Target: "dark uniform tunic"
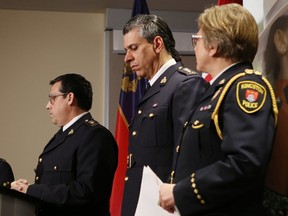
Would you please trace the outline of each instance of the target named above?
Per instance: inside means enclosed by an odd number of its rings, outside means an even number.
[[[13,180],[14,182],[14,177],[13,172],[11,167],[7,161],[1,158],[0,159],[0,185],[4,187],[9,187],[10,189],[10,185]]]
[[[148,164],[154,172],[158,175],[161,180],[167,182],[171,168],[175,142],[178,138],[185,122],[197,100],[200,99],[207,88],[207,83],[198,73],[189,71],[188,69],[181,69],[180,64],[178,63],[168,68],[147,91],[137,106],[137,111],[131,124],[129,130],[128,167],[126,175],[126,179],[122,207],[122,216],[134,216],[138,200],[140,190],[143,166]]]
[[[216,216],[263,216],[261,204],[265,171],[272,147],[275,125],[278,111],[274,94],[270,84],[263,79],[260,72],[253,72],[251,64],[240,64],[233,66],[220,75],[210,87],[202,98],[185,128],[174,157],[173,164],[173,181],[176,185],[173,192],[177,208],[182,216],[206,216],[211,215]]]
[[[37,197],[46,202],[54,204],[41,206],[37,211],[37,215],[47,215],[51,216],[62,215],[82,215],[88,216],[93,215],[106,216],[110,215],[109,210],[109,202],[114,174],[117,164],[117,145],[112,135],[108,130],[93,119],[90,114],[85,114],[65,131],[61,133],[62,128],[49,142],[44,149],[43,153],[39,157],[38,164],[36,170],[35,184],[29,186],[27,194]]]

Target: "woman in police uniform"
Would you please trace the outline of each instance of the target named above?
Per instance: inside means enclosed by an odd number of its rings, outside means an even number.
[[[188,123],[182,135],[178,150],[174,155],[173,176],[173,184],[165,184],[161,186],[159,204],[165,209],[172,212],[177,208],[182,216],[206,216],[211,215],[224,216],[263,216],[262,201],[262,196],[264,185],[264,175],[271,152],[278,111],[274,94],[270,84],[260,73],[252,69],[252,63],[258,47],[258,30],[257,25],[253,17],[248,11],[238,4],[229,4],[220,6],[214,6],[206,10],[200,16],[198,21],[199,32],[193,36],[198,71],[207,71],[212,77],[209,88],[200,101]]]

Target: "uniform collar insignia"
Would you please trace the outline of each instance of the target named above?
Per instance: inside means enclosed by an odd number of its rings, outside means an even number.
[[[223,80],[220,80],[218,84],[220,85],[224,84],[226,80],[225,79],[221,79]]]
[[[165,84],[167,82],[167,78],[165,76],[160,82],[161,84]]]
[[[75,130],[71,129],[68,134],[69,135],[71,135],[75,132],[73,131]]]

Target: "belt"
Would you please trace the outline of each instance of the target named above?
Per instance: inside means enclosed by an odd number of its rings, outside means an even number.
[[[130,169],[134,167],[142,167],[146,165],[154,166],[152,165],[161,166],[171,166],[173,157],[173,152],[172,148],[163,148],[165,149],[160,149],[156,150],[146,151],[146,154],[142,154],[144,153],[142,152],[141,156],[140,156],[136,154],[129,153],[127,157],[127,169]]]

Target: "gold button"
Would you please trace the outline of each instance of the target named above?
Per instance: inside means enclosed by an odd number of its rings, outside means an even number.
[[[37,182],[39,179],[39,177],[37,175],[35,179],[36,179]]]
[[[5,183],[3,183],[3,186],[6,187],[8,185]]]
[[[155,115],[152,113],[150,113],[149,116],[151,118]]]
[[[193,176],[191,179],[191,183],[194,183],[195,182],[195,178]]]
[[[176,152],[178,153],[180,148],[179,144],[176,148]]]
[[[132,134],[134,136],[138,133],[135,131],[133,131]]]
[[[194,193],[197,194],[198,194],[198,189],[194,189]]]
[[[197,199],[201,200],[202,199],[201,195],[198,194],[196,197],[197,197]]]
[[[205,203],[205,201],[204,200],[199,201],[202,202],[200,203],[204,205]]]
[[[53,169],[56,170],[59,168],[56,166],[54,166]]]
[[[128,181],[129,177],[126,176],[125,179],[125,181]]]
[[[196,188],[196,184],[194,183],[192,183],[192,187],[195,188]]]
[[[42,162],[42,158],[39,158],[39,162],[41,163]]]
[[[139,116],[142,112],[141,110],[138,110],[138,111]]]

